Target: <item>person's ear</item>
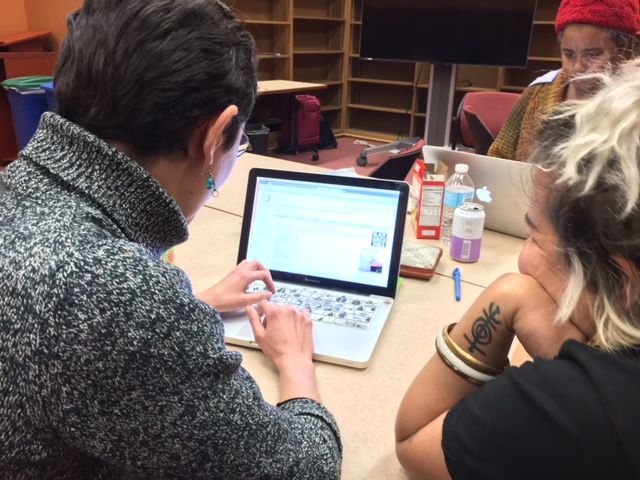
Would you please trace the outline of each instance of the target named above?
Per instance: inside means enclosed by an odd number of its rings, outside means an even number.
[[[212,119],[204,125],[204,133],[202,145],[202,153],[204,157],[206,167],[215,171],[217,160],[223,152],[222,149],[225,142],[224,133],[227,127],[234,119],[238,114],[238,108],[234,105],[230,105],[223,110],[218,116]]]

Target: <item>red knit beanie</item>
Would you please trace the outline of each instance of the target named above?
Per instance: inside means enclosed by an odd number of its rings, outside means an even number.
[[[567,25],[577,23],[594,25],[612,29],[632,35],[636,34],[640,29],[640,9],[639,0],[562,0],[558,10],[555,22],[555,28],[557,33],[563,30]]]

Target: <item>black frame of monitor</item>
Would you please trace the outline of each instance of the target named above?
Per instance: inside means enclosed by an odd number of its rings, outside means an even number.
[[[524,55],[524,62],[521,64],[511,64],[495,62],[495,63],[488,62],[482,63],[449,61],[441,59],[434,60],[430,60],[426,58],[401,58],[383,57],[367,55],[363,55],[363,47],[365,47],[363,40],[366,27],[366,22],[365,15],[367,11],[367,1],[373,0],[363,0],[362,11],[362,24],[360,34],[360,58],[364,60],[371,60],[390,61],[414,63],[426,63],[446,65],[467,65],[514,68],[526,68],[528,63],[528,56],[532,39],[536,8],[537,8],[537,0],[510,0],[513,1],[526,1],[531,2],[531,18],[528,37],[527,50]],[[448,0],[449,3],[455,0]]]
[[[386,297],[395,297],[399,273],[402,242],[404,232],[409,194],[409,186],[406,182],[388,180],[374,179],[367,177],[342,176],[316,173],[287,171],[261,168],[252,168],[249,173],[237,261],[239,263],[246,258],[251,230],[251,222],[253,218],[254,200],[259,179],[281,179],[324,184],[389,191],[398,193],[394,239],[388,277],[387,286],[364,285],[350,282],[307,275],[282,272],[274,269],[270,270],[273,280],[302,284],[317,285],[322,281],[323,287],[336,290],[357,291],[362,294],[378,295]]]

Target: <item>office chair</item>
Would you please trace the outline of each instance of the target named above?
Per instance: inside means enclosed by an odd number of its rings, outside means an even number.
[[[458,141],[464,146],[474,148],[477,154],[485,154],[493,141],[500,131],[503,125],[520,96],[519,94],[504,92],[468,92],[463,98],[459,106],[454,125],[452,148],[456,149]]]
[[[404,181],[407,176],[413,167],[416,159],[422,155],[422,148],[425,144],[422,139],[418,139],[415,143],[396,154],[392,155],[376,169],[368,175],[373,178]]]
[[[495,138],[495,137],[490,129],[480,118],[475,112],[468,110],[463,110],[463,114],[466,118],[471,135],[473,139],[475,153],[485,155],[488,151]]]

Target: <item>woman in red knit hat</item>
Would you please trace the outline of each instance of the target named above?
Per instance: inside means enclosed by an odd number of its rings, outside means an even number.
[[[531,148],[535,141],[541,118],[563,101],[588,97],[594,90],[594,85],[589,81],[577,79],[580,75],[602,71],[609,65],[615,65],[634,55],[638,49],[637,33],[640,29],[640,5],[638,0],[563,0],[558,10],[555,23],[561,50],[562,66],[560,70],[552,71],[538,78],[524,91],[521,98],[512,111],[501,131],[489,150],[488,155],[504,158],[526,161],[531,153]]]

